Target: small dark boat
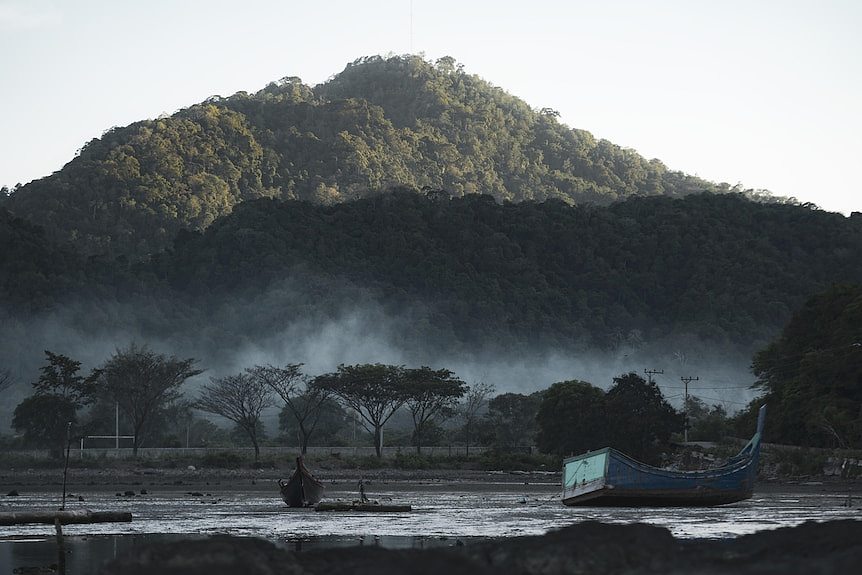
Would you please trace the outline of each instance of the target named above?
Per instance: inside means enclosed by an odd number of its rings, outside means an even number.
[[[280,480],[278,482],[282,497],[286,504],[291,507],[307,507],[315,505],[322,499],[325,488],[321,482],[314,478],[304,465],[301,457],[296,457],[296,463],[297,467],[287,482]]]
[[[751,497],[757,472],[762,434],[765,421],[766,405],[760,407],[756,433],[742,450],[720,467],[699,471],[678,471],[653,467],[635,460],[611,448],[607,448],[564,459],[562,503],[571,506],[709,506],[738,502]]]

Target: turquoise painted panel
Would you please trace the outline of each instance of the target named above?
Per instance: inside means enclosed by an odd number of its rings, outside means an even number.
[[[603,451],[592,455],[588,455],[566,463],[564,471],[564,487],[572,487],[578,484],[590,482],[604,477],[608,451]]]

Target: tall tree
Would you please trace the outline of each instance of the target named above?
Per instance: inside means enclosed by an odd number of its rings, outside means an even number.
[[[668,404],[655,382],[648,382],[632,371],[613,379],[614,384],[606,394],[608,420],[612,435],[611,446],[647,463],[659,463],[661,450],[667,446],[672,433],[683,430],[683,417]]]
[[[752,368],[758,379],[755,385],[767,392],[764,399],[771,407],[766,432],[772,441],[812,446],[854,448],[862,447],[862,285],[837,285],[811,298],[792,317],[777,340],[755,355]]]
[[[538,423],[537,446],[543,452],[564,456],[601,448],[607,446],[610,440],[604,391],[586,382],[575,380],[554,383],[543,395],[536,418]]]
[[[197,409],[224,417],[232,421],[247,435],[255,450],[255,462],[259,464],[260,454],[258,431],[261,422],[260,417],[263,410],[272,405],[271,390],[264,381],[255,377],[248,372],[217,378],[211,378],[211,383],[202,387],[198,398],[193,405]]]
[[[64,355],[45,350],[47,362],[40,370],[41,374],[38,380],[33,385],[37,393],[54,394],[64,397],[81,406],[85,405],[92,401],[96,388],[96,383],[99,373],[97,369],[87,377],[80,375],[81,362],[72,359]]]
[[[76,425],[78,411],[94,400],[95,382],[100,375],[97,369],[86,377],[79,374],[81,363],[64,355],[45,350],[46,364],[40,368],[40,378],[32,384],[35,393],[20,403],[13,414],[13,427],[24,434],[25,440],[32,444],[42,447],[48,447],[53,455],[61,456],[68,440],[69,424]]]
[[[101,368],[101,386],[105,393],[119,405],[120,409],[131,421],[133,433],[133,455],[137,457],[138,449],[143,443],[148,430],[147,425],[153,415],[161,408],[171,403],[180,397],[179,387],[189,378],[199,374],[203,371],[194,367],[196,360],[191,358],[183,360],[157,353],[144,346],[140,347],[133,343],[124,349],[118,349]]]
[[[495,389],[493,385],[482,382],[478,382],[467,388],[465,395],[464,400],[460,408],[460,413],[464,423],[463,427],[465,442],[466,455],[469,456],[469,450],[475,427],[479,419],[479,414],[481,409],[486,406],[487,399],[494,393]]]
[[[421,454],[423,428],[428,424],[437,422],[442,418],[451,416],[458,401],[466,392],[466,384],[447,369],[435,370],[424,366],[417,369],[407,369],[404,374],[408,396],[405,403],[412,416],[417,453]]]
[[[322,411],[322,407],[331,395],[330,391],[321,386],[310,385],[309,379],[301,370],[303,364],[288,364],[283,367],[265,366],[256,366],[247,370],[250,376],[261,382],[280,397],[284,404],[284,408],[290,412],[296,421],[301,453],[306,454],[310,439],[318,424]]]
[[[349,366],[340,365],[336,372],[317,376],[312,384],[327,390],[336,396],[348,407],[354,410],[360,417],[363,427],[372,434],[377,456],[382,457],[383,440],[382,429],[391,416],[408,400],[404,378],[404,369],[399,366],[376,364],[361,364]]]

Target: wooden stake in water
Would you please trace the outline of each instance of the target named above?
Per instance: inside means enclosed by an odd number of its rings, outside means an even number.
[[[58,552],[58,561],[57,565],[58,569],[57,572],[61,575],[65,575],[65,557],[64,542],[61,524],[59,517],[55,519],[55,527]]]
[[[67,475],[69,460],[71,440],[71,429],[72,423],[71,421],[67,423],[67,444],[66,448],[64,469],[63,476],[63,486],[62,497],[61,510],[65,510]],[[59,522],[58,524],[58,530],[59,528]]]

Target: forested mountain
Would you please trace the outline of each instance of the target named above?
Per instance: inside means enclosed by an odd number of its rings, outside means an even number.
[[[534,111],[525,103],[476,76],[467,74],[449,57],[432,64],[417,56],[360,59],[324,84],[311,88],[296,78],[286,78],[252,94],[241,92],[227,98],[214,97],[169,116],[112,129],[90,142],[63,169],[50,176],[25,185],[1,202],[13,213],[43,226],[54,240],[71,242],[85,254],[127,255],[136,259],[168,247],[179,229],[203,230],[242,201],[264,197],[330,204],[375,194],[394,185],[443,189],[455,196],[479,193],[510,201],[559,199],[568,204],[589,202],[603,205],[626,197],[660,195],[676,197],[699,191],[728,191],[728,185],[717,185],[670,170],[661,163],[559,123],[554,110]]]

